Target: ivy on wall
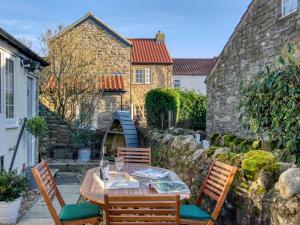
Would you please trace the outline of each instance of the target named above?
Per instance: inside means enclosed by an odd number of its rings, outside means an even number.
[[[299,155],[300,151],[299,141],[300,143],[300,61],[296,59],[294,49],[292,45],[288,45],[287,49],[285,54],[279,58],[278,63],[279,66],[273,70],[267,68],[255,75],[248,85],[246,86],[242,84],[242,96],[239,107],[240,118],[246,128],[250,128],[253,133],[262,137],[269,137],[273,140],[278,140],[279,147],[286,148],[291,152]]]

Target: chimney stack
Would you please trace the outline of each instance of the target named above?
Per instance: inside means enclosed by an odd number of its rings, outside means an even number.
[[[165,41],[165,34],[163,32],[159,31],[156,33],[156,41],[159,42],[164,43]]]

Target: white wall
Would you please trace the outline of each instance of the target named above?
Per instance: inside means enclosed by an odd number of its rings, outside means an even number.
[[[203,94],[206,95],[206,86],[205,82],[206,76],[196,75],[173,75],[173,81],[176,80],[180,80],[180,88],[190,90],[194,90]],[[174,82],[173,83],[174,85]]]
[[[21,60],[20,56],[25,57],[9,46],[8,47],[6,43],[0,42],[1,66],[1,72],[2,110],[2,121],[0,117],[0,156],[4,155],[4,159],[5,169],[9,168],[13,154],[13,151],[9,150],[16,145],[23,121],[24,118],[27,117],[27,73],[25,69],[21,65]],[[5,115],[5,75],[5,61],[6,57],[11,57],[15,61],[14,65],[15,87],[15,120],[11,123],[8,124]],[[26,130],[22,136],[16,157],[15,161],[14,168],[17,168],[20,173],[23,169],[23,165],[26,166],[27,162],[27,133]]]

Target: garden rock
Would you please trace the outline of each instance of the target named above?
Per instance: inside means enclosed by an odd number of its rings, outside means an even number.
[[[223,147],[216,149],[214,152],[213,158],[214,157],[215,158],[219,155],[224,152],[230,152],[230,149],[227,147]]]
[[[295,196],[295,195],[300,193],[300,168],[291,168],[289,169],[280,175],[279,180],[278,188],[279,186],[280,195],[284,198],[289,198]]]
[[[207,149],[198,149],[200,150],[196,150],[193,155],[192,158],[193,161],[200,160],[202,161],[203,160],[207,159]]]

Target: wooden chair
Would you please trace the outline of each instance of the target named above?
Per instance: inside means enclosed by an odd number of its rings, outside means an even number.
[[[212,165],[209,170],[208,174],[202,187],[200,190],[200,194],[197,200],[196,205],[182,205],[180,209],[180,224],[203,225],[213,225],[217,219],[221,211],[222,207],[230,188],[237,170],[237,168],[217,161],[214,161]],[[211,214],[202,209],[200,206],[205,196],[207,196],[216,201],[215,208]]]
[[[43,161],[32,169],[32,172],[46,204],[49,211],[56,225],[74,225],[91,224],[95,225],[100,223],[101,219],[100,217],[101,213],[101,208],[97,206],[87,202],[79,204],[66,204],[61,195],[55,183],[54,178],[51,173],[49,167],[45,161]],[[62,208],[60,214],[58,215],[52,203],[55,197],[56,197],[58,201]]]
[[[106,225],[138,225],[142,224],[147,225],[179,225],[180,223],[179,215],[180,199],[179,195],[163,195],[159,196],[155,195],[141,196],[119,196],[105,195],[105,205]]]
[[[151,148],[132,148],[118,147],[117,157],[123,157],[125,163],[133,163],[138,164],[151,165]]]

